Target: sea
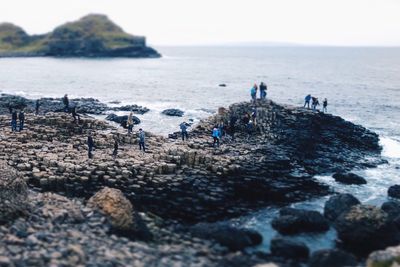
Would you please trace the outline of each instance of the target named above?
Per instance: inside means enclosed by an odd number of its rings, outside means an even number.
[[[331,175],[314,177],[329,185],[337,192],[350,193],[366,204],[379,205],[388,200],[387,191],[389,186],[400,183],[400,48],[356,47],[294,47],[155,47],[164,57],[157,59],[119,59],[47,58],[0,58],[0,93],[16,94],[30,98],[49,97],[61,97],[67,93],[71,97],[92,97],[106,103],[118,101],[119,105],[136,104],[148,107],[151,111],[146,114],[137,116],[142,120],[141,126],[144,130],[163,135],[179,130],[178,125],[184,121],[191,121],[195,123],[215,113],[218,107],[227,107],[233,103],[250,100],[250,87],[255,83],[265,82],[268,86],[268,98],[279,103],[302,107],[305,95],[310,94],[319,97],[321,103],[324,98],[328,99],[328,112],[364,126],[380,134],[380,142],[383,148],[382,156],[389,162],[376,168],[353,171],[367,179],[368,184],[360,186],[342,185],[335,182]],[[264,242],[255,249],[268,252],[270,239],[279,234],[270,227],[270,222],[278,213],[277,208],[266,208],[229,221],[232,224],[256,230],[263,234]],[[313,250],[335,247],[336,231],[332,229],[322,234],[303,234],[291,236],[292,239],[299,240],[306,243]],[[328,197],[324,197],[293,204],[293,207],[322,211],[324,204]],[[186,113],[182,118],[164,116],[160,113],[167,108],[178,108]]]

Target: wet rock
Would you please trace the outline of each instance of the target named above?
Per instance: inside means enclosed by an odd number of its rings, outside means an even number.
[[[28,204],[27,197],[28,193],[27,189],[27,185],[22,177],[18,175],[16,171],[10,167],[4,162],[0,161],[0,224],[3,224],[9,222],[17,217],[27,213]]]
[[[400,266],[400,246],[396,246],[394,247],[389,247],[384,250],[376,251],[372,253],[368,256],[367,263],[367,267],[389,267]]]
[[[286,238],[278,237],[271,240],[271,247],[270,245],[271,253],[275,256],[282,257],[286,259],[296,259],[300,260],[303,259],[303,260],[308,258],[309,254],[309,250],[307,246],[302,242],[291,240]]]
[[[108,188],[106,187],[98,192],[88,200],[88,207],[100,209],[99,210],[103,213],[109,218],[113,226],[118,229],[123,230],[130,230],[134,226],[133,217],[133,207],[129,200],[125,198],[121,191],[117,189]]]
[[[328,222],[319,212],[315,211],[297,209],[289,208],[285,208],[280,210],[280,215],[272,221],[272,227],[280,233],[283,234],[295,234],[305,232],[323,232],[329,230],[329,226]]]
[[[330,197],[329,200],[325,203],[324,210],[324,215],[327,219],[332,221],[336,220],[337,217],[344,212],[348,211],[351,207],[360,204],[360,201],[356,198],[350,194],[340,194]]]
[[[400,185],[392,185],[394,186],[390,186],[388,190],[388,196],[393,198],[400,199]]]
[[[224,246],[228,247],[232,251],[238,251],[250,246],[254,246],[260,244],[262,241],[262,236],[257,232],[253,230],[245,229],[241,229],[237,228],[224,224],[200,223],[190,228],[190,232],[197,237],[206,239],[213,240]]]
[[[218,85],[220,86],[218,87],[226,87],[227,85],[223,83]]]
[[[337,249],[326,249],[328,250],[323,250],[315,251],[311,256],[309,260],[309,267],[354,267],[358,265],[356,258],[351,254]]]
[[[115,122],[121,125],[122,127],[127,128],[127,125],[128,115],[119,116],[115,114],[111,114],[107,116],[106,119],[107,120]],[[134,124],[136,124],[136,125],[141,123],[140,119],[135,116],[132,116]]]
[[[352,252],[360,255],[364,255],[369,253],[374,250],[382,249],[388,246],[395,245],[400,242],[400,233],[398,228],[389,220],[389,215],[381,209],[376,207],[363,205],[357,205],[352,207],[349,211],[342,213],[337,219],[335,223],[335,227],[338,233],[338,237],[342,243],[343,247]]]
[[[123,111],[132,112],[136,114],[140,114],[142,115],[150,111],[148,108],[136,105],[127,105],[123,106],[110,108],[110,110],[119,111]]]
[[[185,114],[184,113],[182,110],[176,109],[167,109],[163,111],[162,110],[162,114],[169,116],[174,116],[181,117]]]
[[[362,177],[356,174],[352,173],[336,173],[332,176],[335,180],[336,181],[345,184],[354,184],[358,185],[367,184],[367,181]]]
[[[387,213],[389,217],[389,220],[393,220],[400,215],[400,203],[396,201],[388,201],[384,203],[383,203],[381,207],[381,209]]]

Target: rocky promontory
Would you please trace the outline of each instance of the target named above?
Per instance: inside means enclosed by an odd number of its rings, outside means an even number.
[[[218,223],[225,219],[240,216],[259,208],[287,204],[329,194],[333,191],[326,185],[314,178],[314,175],[349,171],[353,169],[373,166],[380,163],[379,138],[375,133],[334,116],[294,107],[280,105],[270,101],[257,101],[257,122],[250,132],[242,117],[253,109],[253,104],[246,102],[235,104],[215,115],[198,123],[189,134],[189,141],[182,141],[146,133],[147,153],[139,152],[137,132],[130,135],[122,128],[118,129],[104,121],[84,116],[78,124],[67,114],[60,112],[49,112],[43,115],[26,114],[25,131],[12,133],[9,126],[9,115],[0,115],[0,158],[16,171],[34,191],[30,191],[31,203],[39,211],[8,223],[2,230],[0,237],[4,241],[8,234],[16,235],[12,230],[16,223],[28,224],[27,229],[33,229],[15,242],[20,242],[16,249],[12,237],[5,249],[11,263],[21,259],[15,256],[30,241],[33,247],[44,242],[59,243],[68,250],[60,254],[41,244],[37,257],[48,262],[56,258],[64,259],[65,255],[75,255],[73,259],[81,260],[96,265],[88,254],[91,246],[93,253],[101,254],[94,240],[97,231],[102,236],[115,233],[111,240],[104,241],[111,247],[123,264],[131,251],[142,253],[143,266],[245,266],[251,266],[272,261],[282,266],[292,266],[275,254],[244,252],[244,247],[257,245],[261,242],[259,234]],[[67,219],[65,227],[72,227],[76,231],[69,237],[61,236],[51,229],[32,225],[29,216],[40,216],[33,221],[38,224],[45,223],[51,217],[40,217],[42,213],[53,214],[42,210],[43,197],[47,196],[45,192],[53,192],[57,199],[49,202],[79,201],[78,206],[83,216],[78,216],[80,223],[74,226]],[[112,231],[112,226],[98,221],[111,212],[127,215],[118,209],[115,201],[133,209],[136,219],[132,221],[122,215],[122,225],[146,225],[138,229],[141,234],[128,234],[129,241],[117,231]],[[235,138],[223,137],[219,147],[213,147],[211,133],[216,124],[229,126],[231,120],[236,117]],[[88,159],[86,139],[90,132],[95,142],[94,159]],[[120,143],[116,159],[112,156],[115,139]],[[124,196],[131,202],[131,206],[124,200],[119,200]],[[110,224],[117,219],[111,213]],[[120,246],[127,247],[118,254]],[[151,235],[143,235],[147,228]],[[157,260],[165,264],[156,265]],[[89,206],[83,206],[88,199]],[[288,242],[280,242],[277,247]]]
[[[125,32],[117,25],[110,20],[104,15],[88,15],[75,22],[67,23],[56,28],[50,33],[39,35],[29,35],[21,28],[10,23],[4,23],[0,24],[0,57],[41,57],[45,56],[60,57],[122,57],[139,58],[160,57],[160,54],[152,48],[146,45],[146,38],[141,36],[134,36]]]

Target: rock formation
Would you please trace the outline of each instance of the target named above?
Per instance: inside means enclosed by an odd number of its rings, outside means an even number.
[[[160,54],[152,48],[146,46],[146,41],[145,37],[131,35],[125,32],[118,26],[111,21],[104,15],[88,15],[75,22],[67,23],[56,28],[51,32],[47,34],[30,36],[21,28],[9,23],[0,24],[0,57],[26,57],[43,56],[66,57],[131,57],[135,58],[150,57],[160,57]]]

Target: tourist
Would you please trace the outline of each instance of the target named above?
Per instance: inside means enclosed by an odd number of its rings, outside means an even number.
[[[245,113],[242,119],[242,122],[245,127],[246,127],[250,120],[250,117],[248,113]]]
[[[219,147],[220,141],[219,143],[220,135],[219,131],[216,125],[213,129],[212,133],[213,141],[213,146],[214,148],[217,144],[217,147]]]
[[[267,87],[265,83],[263,82],[262,81],[259,87],[260,89],[260,99],[266,99],[267,93]]]
[[[78,123],[80,123],[80,116],[77,112],[77,108],[75,105],[72,109],[72,112],[71,112],[74,119],[74,123],[75,123],[77,122],[77,118],[78,116]]]
[[[254,126],[258,125],[257,124],[257,109],[254,107],[252,110],[251,116]]]
[[[129,136],[132,132],[134,123],[133,122],[133,114],[131,111],[130,114],[129,114],[127,122],[128,134]]]
[[[116,157],[117,157],[119,145],[118,138],[116,135],[114,138],[114,149],[112,155],[114,160]]]
[[[145,133],[140,127],[139,131],[139,135],[138,133],[139,139],[139,149],[142,150],[143,148],[143,152],[147,152],[145,150]]]
[[[182,122],[180,125],[182,140],[183,142],[185,139],[185,137],[187,141],[188,139],[187,126],[185,122]]]
[[[12,132],[17,131],[17,121],[18,115],[16,110],[10,110],[12,111],[11,114],[11,126]]]
[[[252,101],[255,103],[256,101],[257,89],[258,89],[256,84],[255,83],[253,87],[252,87],[250,92],[251,94]]]
[[[304,108],[307,106],[308,109],[310,109],[310,102],[312,97],[311,94],[308,94],[305,98]]]
[[[68,96],[66,93],[63,98],[64,110],[64,112],[69,112],[69,101]]]
[[[35,114],[36,116],[39,115],[40,101],[39,99],[36,100],[35,109]]]
[[[312,98],[312,110],[317,110],[317,106],[320,105],[318,99],[319,98],[313,97]]]
[[[19,121],[19,132],[21,132],[22,131],[24,127],[25,115],[23,110],[22,109],[19,113],[18,117]]]
[[[235,125],[238,119],[236,115],[232,114],[230,117],[229,126],[230,134],[232,138],[233,141],[235,139],[234,134],[235,136]]]
[[[88,149],[88,158],[91,159],[93,158],[92,152],[94,148],[94,142],[91,132],[90,134],[89,132],[87,141]]]
[[[327,111],[328,101],[326,97],[323,102],[323,112],[326,113]]]
[[[219,137],[221,141],[224,135],[225,135],[224,126],[224,122],[222,119],[218,125]]]

